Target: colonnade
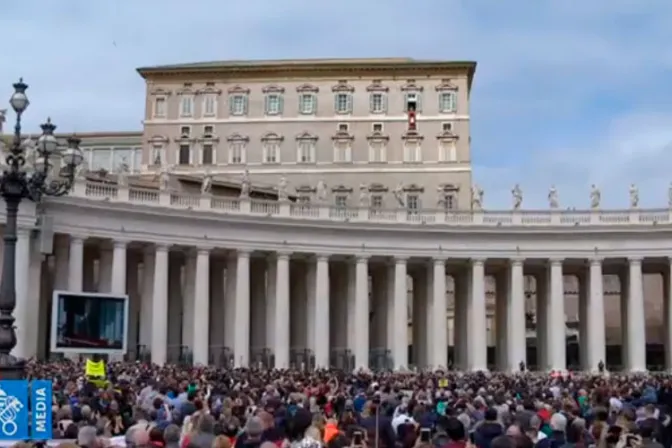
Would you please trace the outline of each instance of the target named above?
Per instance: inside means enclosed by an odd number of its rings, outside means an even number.
[[[315,368],[333,366],[335,353],[351,353],[354,368],[372,367],[372,351],[381,350],[388,354],[394,369],[409,367],[408,306],[409,281],[413,286],[413,362],[420,367],[445,367],[451,363],[463,370],[487,370],[486,275],[496,278],[496,362],[498,370],[516,371],[526,360],[526,337],[524,275],[535,276],[537,287],[537,329],[540,369],[566,370],[566,337],[563,275],[577,275],[579,282],[581,365],[591,371],[605,360],[604,268],[621,276],[624,368],[631,371],[646,371],[646,344],[643,287],[643,260],[634,256],[626,260],[535,258],[487,259],[454,259],[446,255],[429,259],[338,254],[312,254],[290,250],[267,252],[223,249],[212,247],[175,247],[119,240],[87,242],[85,237],[60,235],[55,247],[55,289],[130,294],[129,346],[146,346],[154,363],[168,363],[170,347],[186,347],[197,364],[212,362],[213,347],[230,349],[233,366],[246,366],[257,361],[259,352],[272,353],[274,367],[285,368],[296,362],[293,350],[311,352]],[[649,259],[646,266],[656,268],[664,277],[667,364],[672,358],[670,323],[672,319],[670,261]],[[31,260],[30,241],[20,234],[17,253],[17,297],[27,297],[30,286],[27,275]],[[455,287],[455,359],[448,359],[448,345],[446,277],[453,276]],[[30,354],[31,338],[22,346],[21,339],[27,335],[26,326],[33,318],[21,302],[17,314],[20,355]]]

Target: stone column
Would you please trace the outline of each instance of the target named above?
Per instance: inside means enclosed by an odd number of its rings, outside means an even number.
[[[311,259],[306,262],[305,278],[306,292],[306,331],[307,341],[306,347],[314,353],[316,349],[316,311],[316,302],[317,298],[316,295],[317,291],[316,276],[317,263],[316,259]]]
[[[68,280],[67,289],[71,292],[83,292],[84,259],[84,239],[78,236],[70,235],[68,267]]]
[[[515,372],[519,370],[519,364],[522,360],[527,366],[526,351],[525,301],[523,266],[523,259],[512,259],[510,263],[509,273],[510,277],[508,301],[507,335],[508,367],[509,372]]]
[[[393,351],[394,365],[395,370],[408,368],[408,335],[407,331],[408,325],[408,311],[407,306],[408,298],[407,275],[407,259],[402,257],[395,257],[394,310],[394,324],[395,328],[394,339],[394,347]]]
[[[236,304],[237,262],[237,255],[234,253],[227,258],[226,273],[226,281],[225,285],[226,289],[224,300],[224,320],[225,334],[224,338],[225,342],[225,346],[232,350],[234,349],[235,343],[236,313]]]
[[[647,370],[646,365],[646,326],[644,308],[643,288],[642,259],[633,257],[628,259],[629,264],[628,299],[627,305],[628,311],[628,327],[627,340],[629,356],[629,363],[626,370],[633,372],[643,372]]]
[[[590,262],[588,277],[588,285],[589,289],[588,294],[587,319],[591,320],[587,327],[587,342],[588,354],[587,358],[591,370],[597,372],[599,363],[602,362],[606,365],[606,340],[605,317],[605,310],[603,284],[602,260],[594,257]],[[579,336],[583,339],[583,334]]]
[[[329,368],[330,355],[329,337],[330,317],[329,311],[330,303],[330,298],[329,259],[328,255],[318,254],[316,257],[315,282],[315,293],[313,294],[315,299],[314,309],[315,313],[314,318],[314,339],[315,361],[316,368]]]
[[[113,241],[113,257],[111,271],[111,285],[110,292],[114,294],[127,295],[127,244],[125,241]]]
[[[275,320],[274,330],[275,336],[274,346],[275,360],[275,368],[282,369],[288,368],[290,364],[290,327],[291,323],[290,314],[290,254],[286,252],[279,252],[276,259]]]
[[[192,347],[193,355],[193,364],[208,365],[209,343],[209,328],[210,312],[209,308],[210,296],[210,248],[198,248],[196,256],[195,277],[193,309],[193,343]]]
[[[102,293],[108,293],[112,292],[112,278],[113,256],[113,249],[104,242],[99,249],[98,274],[97,292]]]
[[[275,332],[276,312],[276,299],[277,295],[276,291],[277,283],[277,265],[275,257],[269,257],[267,261],[266,292],[266,342],[265,347],[274,351],[276,338]]]
[[[432,300],[433,317],[431,322],[432,330],[432,359],[431,363],[435,369],[442,369],[448,366],[447,348],[448,346],[447,321],[446,275],[445,264],[445,260],[441,258],[434,258],[431,270],[433,271]]]
[[[157,245],[155,249],[155,263],[153,289],[152,314],[152,327],[151,358],[153,363],[161,365],[165,364],[167,360],[167,343],[168,321],[168,285],[169,253],[167,245]]]
[[[244,250],[239,250],[237,254],[236,283],[235,316],[234,366],[239,367],[248,367],[249,363],[250,349],[250,259],[251,252]]]
[[[471,278],[470,277],[471,284],[468,308],[469,309],[468,338],[469,368],[473,371],[483,371],[487,370],[487,324],[486,309],[485,286],[485,265],[484,260],[478,259],[472,259],[470,268]]]
[[[369,285],[368,256],[359,256],[356,259],[355,275],[355,289],[356,293],[355,308],[354,348],[355,364],[355,369],[368,369],[369,365]]]
[[[30,247],[31,233],[29,229],[18,229],[17,234],[15,266],[15,282],[16,304],[14,313],[15,319],[15,327],[17,342],[12,354],[21,358],[26,358],[31,356],[29,352],[29,335],[37,330],[31,327],[30,323],[31,321],[30,314],[37,312],[37,308],[29,293],[30,285],[30,281],[39,281],[39,278],[35,279],[30,279]]]
[[[550,369],[554,371],[566,371],[566,328],[564,298],[563,267],[561,259],[550,259],[548,268],[549,276],[549,293],[547,305],[548,309],[547,317],[548,321],[547,323],[549,331],[548,337],[550,353]]]

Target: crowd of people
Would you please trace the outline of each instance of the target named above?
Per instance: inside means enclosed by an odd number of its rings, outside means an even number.
[[[341,448],[348,447],[377,448],[537,448],[649,448],[672,447],[672,375],[581,374],[420,372],[365,372],[232,369],[209,367],[160,366],[140,363],[109,363],[105,383],[90,382],[84,374],[83,364],[67,360],[47,363],[30,362],[27,369],[30,378],[53,378],[53,423],[54,443],[63,448],[119,446],[157,448]]]

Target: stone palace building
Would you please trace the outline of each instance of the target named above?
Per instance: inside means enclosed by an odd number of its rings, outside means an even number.
[[[158,363],[183,361],[243,365],[260,362],[276,366],[423,367],[455,366],[464,369],[518,370],[521,362],[542,369],[566,369],[569,365],[594,370],[601,361],[635,372],[657,363],[672,369],[671,293],[672,210],[640,210],[635,196],[629,210],[602,210],[595,190],[590,210],[489,211],[471,177],[469,97],[476,64],[471,62],[418,61],[410,59],[372,59],[201,63],[138,69],[147,84],[144,127],[139,133],[81,134],[87,162],[70,196],[22,206],[17,257],[17,356],[47,356],[52,290],[107,292],[130,295],[129,357],[145,356]],[[607,347],[620,346],[612,356]]]

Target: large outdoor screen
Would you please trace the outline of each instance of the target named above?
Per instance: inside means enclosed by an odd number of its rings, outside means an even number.
[[[128,296],[93,293],[77,293],[65,291],[55,291],[53,295],[52,311],[51,352],[72,353],[83,353],[122,354],[126,352],[127,346],[128,314]]]

